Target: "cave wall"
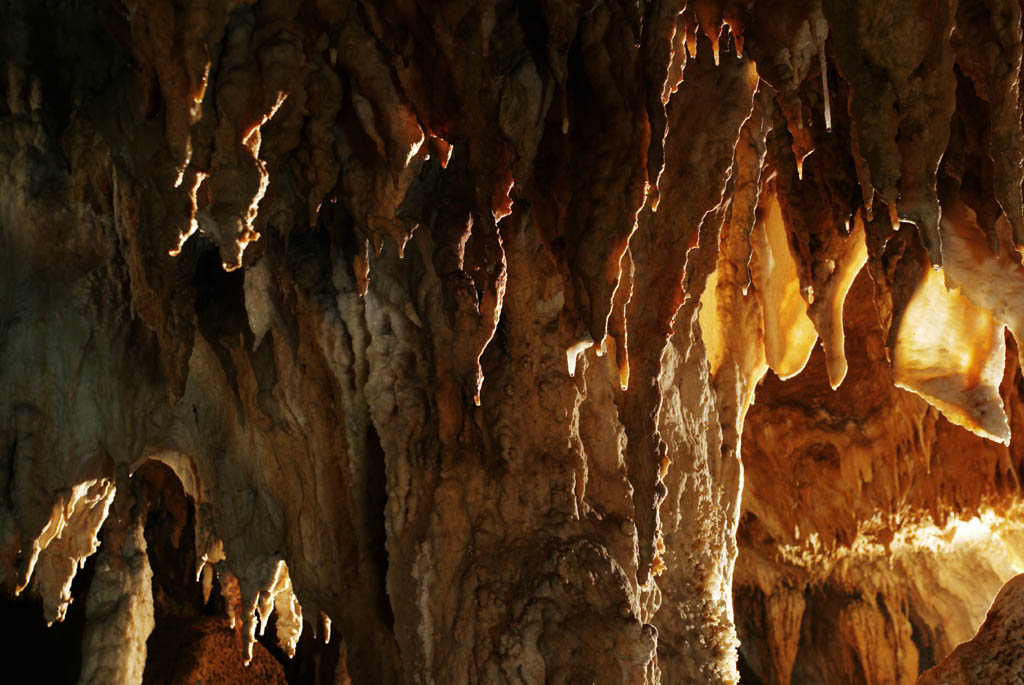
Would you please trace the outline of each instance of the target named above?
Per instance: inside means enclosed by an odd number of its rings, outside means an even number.
[[[1023,529],[1019,501],[1021,455],[1015,439],[1007,446],[976,436],[950,423],[919,397],[893,386],[872,302],[870,277],[863,272],[852,287],[844,314],[846,329],[864,332],[847,340],[849,371],[841,393],[830,390],[825,360],[820,348],[813,352],[802,375],[789,381],[766,377],[744,427],[744,506],[738,533],[740,550],[734,588],[741,653],[764,682],[802,682],[826,680],[915,682],[919,672],[934,666],[959,643],[973,637],[1001,585],[1018,572]],[[999,388],[1015,436],[1021,429],[1020,376],[1015,345],[1008,337],[1005,373]]]
[[[180,677],[290,677],[257,639],[271,624],[281,658],[300,652],[337,665],[292,668],[291,679],[343,677],[355,682],[736,682],[739,648],[745,671],[766,682],[911,681],[972,633],[1019,558],[1019,362],[1024,231],[1020,2],[1005,0],[930,3],[531,1],[458,2],[50,0],[3,5],[0,226],[0,591],[39,600],[46,622],[64,620],[73,600],[82,605],[81,682],[137,682],[168,670],[167,634],[187,633],[200,656]],[[86,589],[73,583],[87,559],[96,565]],[[315,652],[310,632],[338,646]]]

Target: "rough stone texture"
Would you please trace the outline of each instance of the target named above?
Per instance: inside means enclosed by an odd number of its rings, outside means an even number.
[[[96,572],[91,582],[87,599],[87,622],[82,645],[83,662],[80,681],[100,683],[123,682],[140,682],[145,669],[147,652],[146,645],[155,624],[153,612],[152,574],[148,559],[142,518],[137,517],[118,526],[116,519],[107,523],[106,544],[100,549]],[[119,658],[115,660],[106,656],[111,652],[119,652]]]
[[[64,619],[74,598],[85,603],[81,681],[334,679],[343,682],[736,682],[740,671],[767,682],[910,682],[972,632],[1024,550],[1018,441],[1024,427],[1016,336],[1024,334],[1024,229],[1020,6],[1016,1],[896,2],[653,0],[512,1],[224,0],[12,1],[2,7],[0,150],[0,591],[39,596],[47,622]],[[99,549],[92,581],[74,597],[76,571]]]
[[[238,632],[232,628],[227,620],[209,617],[192,623],[170,622],[153,633],[152,639],[156,643],[147,662],[144,682],[157,684],[188,683],[230,683],[249,684],[266,683],[283,684],[287,682],[283,668],[262,645],[255,646],[253,660],[247,666],[242,657],[243,646]]]
[[[958,646],[938,665],[923,674],[918,682],[922,685],[954,685],[991,682],[1010,683],[1020,682],[1024,676],[1024,646],[1021,629],[1024,621],[1021,616],[1021,608],[1024,604],[1024,576],[1018,575],[1006,583],[995,598],[983,624],[972,639]]]
[[[787,382],[767,377],[748,416],[744,437],[745,463],[744,510],[739,529],[739,548],[735,584],[738,630],[744,659],[766,682],[805,681],[911,682],[976,630],[990,601],[1004,581],[1016,573],[1024,529],[1018,499],[1021,456],[1015,440],[1008,447],[977,437],[949,423],[917,396],[892,387],[880,330],[875,321],[870,280],[864,272],[852,288],[845,313],[846,329],[866,332],[846,341],[850,372],[839,392],[831,392],[824,354],[816,349],[802,375]],[[1016,352],[1010,343],[1002,389],[1015,436],[1021,429]],[[800,608],[802,621],[791,617]],[[781,675],[778,663],[789,664]]]

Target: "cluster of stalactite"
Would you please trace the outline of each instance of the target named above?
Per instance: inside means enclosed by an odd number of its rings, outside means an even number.
[[[273,624],[280,655],[317,654],[316,676],[366,682],[734,682],[743,673],[766,682],[910,682],[971,634],[1024,549],[1016,432],[1023,419],[1015,341],[1024,333],[1024,131],[1022,127],[1020,0],[792,0],[446,0],[434,3],[358,0],[42,0],[3,7],[0,136],[0,589],[39,597],[47,623],[64,620],[74,598],[84,605],[80,676],[84,683],[160,678],[285,678],[256,637]],[[202,648],[182,661],[165,644],[183,631]],[[334,643],[327,669],[303,627]],[[251,670],[217,671],[233,649]],[[75,574],[90,559],[90,582],[75,595]],[[983,644],[960,657],[984,659]]]

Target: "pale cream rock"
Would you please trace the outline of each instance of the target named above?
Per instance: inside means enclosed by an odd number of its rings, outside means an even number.
[[[1005,360],[1004,327],[989,311],[976,306],[958,290],[947,290],[941,270],[928,269],[901,318],[892,356],[894,381],[897,386],[915,392],[941,411],[951,421],[983,437],[1008,445],[1010,432],[999,391]]]
[[[754,249],[752,272],[753,281],[763,305],[765,354],[768,366],[783,380],[793,377],[803,370],[818,339],[818,334],[807,312],[808,305],[801,293],[796,264],[789,245],[779,203],[773,194],[762,198],[768,208],[764,221],[755,226],[751,239]]]
[[[71,585],[78,569],[99,546],[97,535],[106,518],[116,491],[114,484],[106,477],[82,482],[72,487],[70,493],[60,496],[54,504],[48,523],[33,542],[25,577],[14,592],[19,595],[35,577],[34,589],[43,597],[45,619],[50,624],[63,619],[71,600]]]
[[[994,685],[998,683],[1020,683],[1024,678],[1024,578],[1023,574],[1014,577],[1005,584],[993,601],[985,620],[972,639],[959,645],[935,667],[925,672],[917,682],[921,685]]]
[[[105,546],[99,550],[96,573],[91,582],[86,602],[87,619],[82,648],[82,668],[79,680],[80,684],[142,683],[146,662],[147,641],[155,625],[152,585],[152,574],[147,555],[143,517],[129,523],[127,530],[118,530],[116,526],[108,526],[104,535],[123,535],[123,541],[118,550]]]

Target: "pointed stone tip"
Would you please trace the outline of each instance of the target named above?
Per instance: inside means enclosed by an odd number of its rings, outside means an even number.
[[[588,333],[575,343],[569,346],[566,351],[566,357],[569,376],[574,378],[579,355],[594,345],[594,341],[591,335]]]

